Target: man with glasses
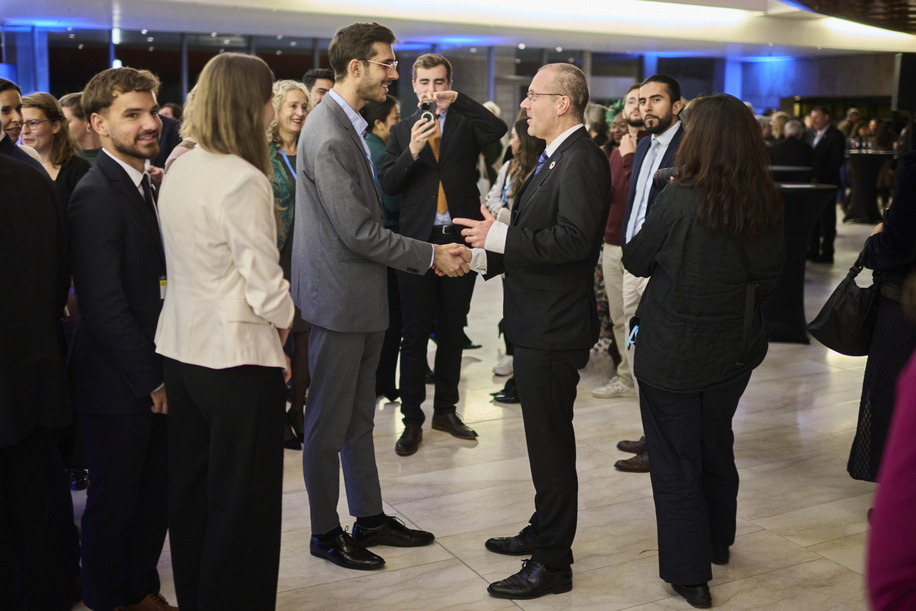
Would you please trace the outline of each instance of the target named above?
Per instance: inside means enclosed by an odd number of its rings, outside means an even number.
[[[410,529],[397,519],[384,514],[373,441],[376,370],[388,321],[386,266],[420,275],[433,266],[444,273],[458,275],[468,272],[469,251],[461,245],[433,245],[400,236],[383,227],[381,199],[364,134],[368,123],[359,113],[367,101],[385,101],[389,85],[398,77],[391,30],[377,23],[357,23],[337,30],[327,52],[336,76],[335,85],[302,128],[297,158],[296,218],[292,260],[291,292],[310,328],[309,365],[312,377],[304,425],[303,469],[309,499],[311,530],[310,554],[346,568],[360,570],[380,569],[386,561],[365,548],[377,545],[412,547],[432,544],[433,533]],[[356,519],[352,537],[342,529],[337,509],[342,465],[350,512]]]
[[[463,243],[459,231],[452,223],[454,217],[481,219],[477,169],[479,155],[486,146],[499,140],[507,131],[506,124],[479,103],[452,89],[452,66],[444,56],[430,53],[420,56],[413,65],[413,88],[420,102],[434,102],[435,121],[423,118],[419,110],[391,128],[381,180],[382,189],[389,195],[401,195],[399,229],[402,235],[442,245]],[[400,387],[401,407],[405,428],[395,447],[396,453],[403,456],[415,453],[421,440],[425,415],[421,407],[426,397],[427,345],[434,323],[437,344],[435,362],[435,392],[432,428],[446,432],[460,439],[473,440],[478,434],[462,422],[456,411],[465,326],[476,275],[471,274],[458,278],[441,277],[430,271],[421,276],[401,272],[398,276],[403,316]]]
[[[505,555],[532,555],[518,573],[489,585],[488,592],[498,598],[524,599],[566,592],[572,588],[572,545],[576,531],[578,490],[573,412],[580,370],[587,365],[590,349],[598,339],[597,303],[592,283],[608,213],[611,182],[608,160],[589,136],[582,122],[589,95],[584,73],[572,64],[558,63],[541,67],[520,107],[527,111],[530,135],[547,141],[535,171],[517,194],[509,225],[497,221],[481,206],[482,220],[454,218],[455,224],[469,227],[461,231],[473,248],[472,269],[491,277],[505,271],[504,323],[506,335],[514,345],[514,371],[520,397],[530,467],[535,488],[535,512],[527,526],[516,536],[491,538],[485,544],[488,550]]]

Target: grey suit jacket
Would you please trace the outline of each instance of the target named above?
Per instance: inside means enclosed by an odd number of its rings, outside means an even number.
[[[398,235],[383,227],[381,200],[373,169],[362,145],[362,135],[357,133],[344,111],[332,97],[327,96],[308,116],[299,139],[296,173],[296,203],[292,263],[291,292],[306,321],[327,329],[340,332],[372,332],[386,330],[388,323],[386,266],[421,275],[429,269],[432,258],[432,245]]]

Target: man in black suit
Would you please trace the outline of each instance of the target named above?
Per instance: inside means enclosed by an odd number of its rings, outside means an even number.
[[[639,231],[660,190],[656,188],[654,177],[659,170],[672,167],[684,132],[679,119],[682,110],[680,84],[673,78],[660,74],[649,77],[639,87],[639,105],[645,129],[651,136],[640,141],[635,152],[621,239],[621,249]],[[615,468],[621,471],[643,473],[650,471],[649,458],[646,450],[645,437],[636,441],[622,440],[616,446],[622,451],[634,453],[633,457],[615,462]],[[648,279],[634,276],[625,270],[623,281],[623,307],[625,324],[629,327],[646,287]],[[624,349],[632,372],[636,348]]]
[[[483,221],[456,218],[454,223],[470,227],[461,231],[473,247],[472,267],[490,277],[505,271],[504,323],[507,337],[515,346],[514,371],[520,397],[531,471],[536,491],[535,512],[528,525],[517,536],[489,539],[485,546],[496,553],[532,556],[520,572],[490,585],[487,591],[499,598],[531,598],[572,589],[572,546],[577,524],[577,480],[573,410],[580,369],[587,365],[589,352],[599,334],[593,275],[603,238],[610,200],[610,172],[607,159],[590,138],[582,120],[589,96],[584,74],[574,66],[566,63],[543,66],[534,78],[522,106],[528,113],[529,133],[548,142],[537,168],[517,195],[509,226],[495,221],[483,206]]]
[[[161,359],[156,353],[153,340],[164,295],[166,269],[153,188],[144,163],[158,154],[161,124],[156,99],[159,83],[152,73],[126,68],[105,70],[91,79],[83,92],[82,105],[103,145],[96,164],[73,191],[68,212],[72,271],[80,308],[68,363],[76,410],[84,426],[91,482],[82,523],[82,542],[85,601],[90,608],[108,610],[125,604],[130,609],[169,609],[161,595],[157,565],[167,531],[168,477],[166,418],[167,406]]]
[[[429,121],[421,118],[419,110],[391,128],[381,182],[383,190],[390,195],[400,194],[399,234],[435,244],[461,243],[462,239],[451,221],[456,217],[480,219],[477,165],[480,152],[507,132],[507,127],[501,120],[476,101],[452,89],[452,68],[447,59],[439,54],[424,54],[413,65],[413,88],[421,102],[434,101],[438,120]],[[400,388],[405,429],[395,447],[396,453],[403,456],[415,453],[422,438],[422,425],[426,417],[420,406],[426,398],[427,349],[429,336],[435,322],[436,341],[434,414],[431,428],[445,431],[460,439],[474,439],[478,434],[463,423],[456,413],[465,323],[476,278],[474,273],[454,278],[440,277],[431,271],[419,276],[404,272],[398,274],[403,317]]]
[[[314,109],[321,101],[326,94],[333,88],[335,81],[334,70],[319,68],[315,68],[307,71],[303,77],[303,83],[306,87],[309,97],[311,109]]]
[[[841,183],[840,168],[844,162],[845,148],[845,139],[842,133],[831,124],[829,112],[826,107],[816,105],[810,114],[813,131],[808,133],[805,140],[814,149],[813,160],[813,179],[816,183],[833,185],[838,187]],[[834,243],[836,236],[836,206],[834,197],[830,204],[826,205],[814,230],[808,251],[808,259],[816,262],[833,263],[834,257]]]
[[[775,142],[768,150],[772,165],[811,167],[813,156],[813,150],[810,145],[803,140],[805,130],[803,124],[797,120],[789,120],[784,127],[784,138]]]
[[[72,502],[61,456],[56,447],[56,429],[69,423],[71,419],[62,354],[62,319],[69,283],[63,215],[47,175],[5,154],[0,154],[0,240],[4,254],[0,272],[0,585],[6,609],[69,609],[71,602],[71,588],[79,573],[78,537],[73,522]],[[0,129],[0,142],[10,138]]]

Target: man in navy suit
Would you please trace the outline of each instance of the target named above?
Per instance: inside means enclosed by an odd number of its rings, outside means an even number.
[[[638,233],[659,192],[655,185],[654,178],[658,170],[672,167],[684,132],[678,116],[682,109],[680,86],[677,81],[665,75],[653,75],[640,84],[639,103],[645,129],[651,136],[640,141],[635,154],[621,241],[621,248]],[[649,278],[639,278],[624,270],[623,287],[624,320],[629,329],[629,322],[635,314]],[[620,441],[617,447],[622,450],[635,452],[635,457],[615,462],[615,468],[625,472],[649,472],[649,463],[644,437],[636,441]],[[635,349],[625,351],[632,372]]]
[[[164,295],[166,269],[153,189],[144,164],[158,154],[161,124],[156,99],[159,80],[149,72],[122,68],[103,71],[92,78],[83,92],[82,105],[103,145],[96,164],[73,191],[68,212],[72,272],[80,309],[69,361],[75,408],[84,426],[89,470],[92,475],[82,522],[82,550],[84,577],[84,600],[89,608],[106,611],[121,606],[139,610],[170,608],[161,597],[157,566],[167,529],[168,494],[168,466],[166,420],[167,404],[160,357],[156,354],[153,340]]]
[[[599,338],[594,276],[610,205],[610,168],[606,157],[591,139],[582,122],[589,95],[584,74],[576,67],[566,63],[543,66],[533,79],[521,107],[527,111],[530,135],[548,142],[538,166],[517,195],[509,226],[495,220],[482,205],[483,220],[456,218],[454,224],[470,227],[461,231],[474,248],[471,267],[489,277],[505,272],[504,324],[507,337],[515,346],[514,371],[518,386],[532,478],[536,490],[535,511],[528,525],[517,536],[492,538],[484,544],[490,551],[510,555],[532,555],[521,571],[488,587],[489,594],[501,598],[533,598],[572,589],[572,547],[577,525],[577,476],[573,410],[580,370],[586,366],[590,349]]]
[[[452,222],[454,217],[480,218],[477,166],[482,149],[497,141],[507,130],[505,123],[476,101],[452,89],[452,66],[444,56],[431,53],[420,56],[413,65],[413,89],[422,102],[433,102],[435,121],[423,120],[418,110],[391,128],[381,180],[382,190],[389,195],[401,195],[398,232],[408,237],[443,245],[463,242]],[[431,270],[422,275],[398,272],[398,280],[403,318],[400,389],[405,428],[395,447],[396,453],[403,456],[415,453],[421,440],[425,415],[421,407],[426,398],[427,345],[434,322],[437,344],[434,369],[436,375],[432,427],[462,439],[474,439],[478,434],[463,423],[456,412],[465,326],[476,276],[472,274],[454,278],[440,277]]]

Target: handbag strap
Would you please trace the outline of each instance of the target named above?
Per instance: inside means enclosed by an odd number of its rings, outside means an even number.
[[[742,356],[748,354],[750,346],[751,333],[755,308],[758,300],[759,289],[760,285],[753,278],[753,274],[750,263],[744,244],[737,238],[734,242],[738,250],[747,281],[745,295],[745,302],[744,321],[742,337]],[[743,366],[746,361],[736,361],[736,366]]]

